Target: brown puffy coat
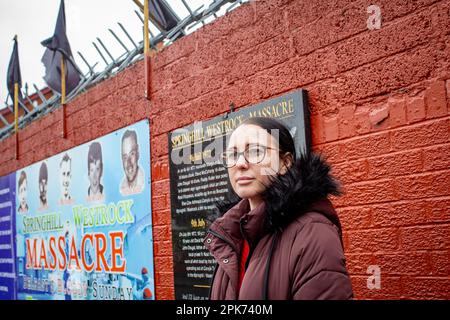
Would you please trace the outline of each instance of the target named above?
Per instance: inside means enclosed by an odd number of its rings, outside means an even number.
[[[350,279],[346,269],[341,237],[341,229],[338,217],[327,195],[339,193],[337,184],[329,174],[330,167],[319,157],[313,155],[297,161],[287,174],[276,178],[264,195],[265,202],[250,212],[248,200],[241,200],[211,225],[204,244],[218,262],[213,278],[210,294],[210,299],[251,300],[275,299],[279,300],[294,299],[351,299],[353,295]],[[239,263],[243,237],[247,239],[250,245],[250,251],[242,287],[238,291]]]

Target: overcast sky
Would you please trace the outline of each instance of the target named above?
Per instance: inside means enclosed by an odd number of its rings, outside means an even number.
[[[60,0],[0,0],[0,109],[4,108],[7,95],[6,74],[13,47],[13,35],[18,34],[19,55],[22,78],[22,89],[25,90],[25,82],[29,84],[29,94],[34,93],[33,82],[40,88],[47,86],[43,80],[45,69],[41,61],[45,49],[39,42],[52,36],[55,27]],[[142,24],[134,11],[139,9],[132,0],[65,0],[66,12],[67,33],[75,60],[82,71],[87,72],[87,67],[76,52],[80,51],[91,65],[99,61],[96,71],[102,71],[105,64],[91,43],[99,37],[115,58],[126,52],[107,30],[111,28],[120,38],[130,50],[132,46],[116,22],[122,23],[136,43],[142,40]],[[187,16],[188,12],[180,0],[167,0],[181,18]],[[213,0],[186,0],[193,11],[203,4],[207,7]],[[109,59],[104,53],[105,59]]]

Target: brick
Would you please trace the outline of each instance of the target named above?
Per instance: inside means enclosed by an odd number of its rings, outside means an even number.
[[[387,105],[383,105],[383,106],[377,108],[369,113],[369,118],[372,128],[377,130],[389,128],[389,110]]]
[[[405,101],[403,100],[395,100],[391,101],[388,101],[389,108],[390,124],[391,127],[398,127],[406,124],[406,110]]]
[[[171,211],[165,207],[166,208],[158,209],[154,209],[152,214],[153,216],[153,224],[156,226],[163,226],[168,227],[170,226],[172,221],[171,218]]]
[[[450,248],[450,239],[447,234],[450,234],[450,225],[441,225],[419,226],[400,228],[400,237],[401,241],[400,245],[402,249],[406,251],[421,250],[441,250]]]
[[[157,300],[174,300],[175,298],[174,288],[172,287],[164,287],[158,286],[160,287],[156,287],[156,294],[155,296]]]
[[[357,108],[357,109],[354,116],[355,122],[355,129],[357,134],[360,135],[368,133],[371,131],[371,127],[369,119],[369,112],[367,108]]]
[[[407,151],[409,152],[404,152],[380,156],[367,159],[367,163],[368,167],[367,172],[367,179],[376,179],[385,178],[386,176],[390,176],[409,175],[413,173],[418,173],[422,172],[423,165],[422,164],[422,151]]]
[[[169,177],[169,170],[167,162],[167,160],[158,160],[160,161],[156,161],[156,163],[152,163],[152,181],[162,180],[170,178]]]
[[[441,170],[445,169],[450,168],[450,144],[435,146],[423,149],[424,161],[424,170],[427,171]]]
[[[173,273],[165,272],[156,272],[155,275],[155,285],[158,286],[164,286],[169,287],[174,285]]]
[[[430,253],[431,269],[431,275],[438,276],[448,276],[450,273],[450,251],[446,250],[447,251],[431,251]]]
[[[155,158],[165,155],[167,155],[169,150],[168,147],[168,138],[166,134],[162,134],[157,136],[156,137],[155,135],[151,141],[151,150],[152,158],[157,157]]]
[[[411,50],[404,52],[378,60],[372,63],[355,68],[347,72],[340,74],[334,79],[325,81],[322,85],[326,86],[330,86],[332,81],[334,89],[327,92],[328,97],[323,98],[329,103],[335,103],[344,104],[366,98],[375,96],[396,90],[427,79],[428,75],[437,67],[433,61],[442,59],[444,57],[437,57],[441,54],[426,47],[419,46]]]
[[[449,129],[450,123],[446,118],[437,120],[397,129],[394,129],[391,133],[391,141],[393,150],[399,151],[440,144],[442,144],[450,141],[450,133]]]
[[[389,153],[391,149],[390,137],[389,133],[378,133],[362,137],[357,137],[345,142],[342,146],[342,158],[349,160],[353,160]]]
[[[152,209],[155,210],[164,210],[168,209],[167,203],[166,198],[167,200],[167,196],[165,195],[161,196],[153,196],[152,201]]]
[[[157,256],[172,256],[173,253],[172,248],[172,242],[170,241],[155,241],[154,244],[154,255]]]
[[[246,78],[260,71],[282,63],[286,61],[293,56],[293,49],[290,40],[286,36],[280,35],[263,43],[251,48],[247,51],[239,53],[234,57],[228,58],[225,63],[226,67],[225,82],[227,84],[232,83],[238,79]]]
[[[415,199],[437,197],[450,195],[450,170],[434,173],[428,173],[401,177],[396,179],[397,185],[397,192],[400,199],[409,199],[413,200]]]
[[[424,11],[397,20],[387,24],[383,24],[381,29],[377,30],[366,30],[366,31],[330,46],[326,49],[333,51],[339,59],[336,61],[337,73],[343,72],[355,67],[370,63],[384,57],[389,57],[406,50],[428,42],[433,34],[431,20],[429,11]],[[382,17],[384,22],[385,13],[382,8]],[[366,13],[366,22],[368,16]]]
[[[168,163],[162,163],[161,166],[161,179],[168,179],[169,177],[169,167]]]
[[[162,180],[156,181],[152,183],[152,194],[157,195],[166,195],[170,196],[170,180],[166,179],[168,180]]]
[[[325,117],[324,120],[325,140],[327,142],[335,140],[337,140],[339,136],[339,129],[338,117],[336,116],[332,116],[330,117]]]
[[[379,265],[381,270],[382,275],[427,275],[431,275],[431,263],[429,254],[426,252],[400,252],[393,254],[375,254],[375,265]]]
[[[341,1],[329,0],[326,1],[316,2],[312,3],[307,1],[292,1],[288,4],[286,8],[286,12],[288,12],[287,18],[289,23],[289,29],[294,30],[306,26],[315,20],[325,15],[329,14],[333,11],[341,11],[335,9],[338,8],[340,9],[345,7],[353,1],[349,0],[343,0]],[[275,5],[277,1],[262,1],[263,4],[270,6],[271,10],[278,9]]]
[[[338,117],[339,121],[338,126],[339,124],[339,139],[347,138],[353,136],[355,133],[355,128],[354,115],[356,107],[353,105],[348,106],[340,107]]]
[[[399,299],[402,295],[402,288],[401,277],[389,276],[385,276],[381,273],[380,289],[375,288],[371,289],[368,288],[368,281],[372,274],[368,274],[364,276],[351,276],[352,285],[356,299]]]
[[[446,222],[450,221],[450,197],[443,197],[441,198],[436,198],[428,200],[424,202],[424,206],[428,209],[428,223],[435,223]]]
[[[407,102],[407,117],[408,123],[413,123],[424,120],[426,115],[425,105],[425,101],[423,97],[417,97]]]
[[[391,251],[397,251],[399,244],[399,234],[397,228],[383,228],[379,229],[373,229],[357,231],[347,231],[348,237],[349,245],[346,249],[346,253],[357,253],[361,252],[366,253],[385,253]]]
[[[335,164],[340,163],[344,161],[344,159],[342,156],[342,150],[341,152],[342,147],[340,144],[336,143],[330,143],[326,144],[323,144],[319,146],[315,147],[313,151],[317,153],[321,153],[330,163]]]
[[[391,203],[373,205],[371,206],[373,218],[372,221],[374,227],[406,226],[411,226],[428,223],[428,216],[429,208],[425,205],[423,201],[402,201]]]
[[[172,257],[156,257],[154,258],[155,266],[155,270],[173,270],[173,261]],[[159,238],[158,240],[160,240]]]
[[[324,121],[323,117],[320,115],[311,115],[310,121],[311,125],[312,143],[314,145],[320,144],[324,142],[325,142]]]
[[[372,216],[372,212],[371,208],[359,207],[353,207],[349,208],[337,208],[338,215],[340,219],[343,230],[348,230],[365,229],[371,227]]]
[[[446,85],[447,101],[447,114],[450,114],[450,80],[446,80]]]
[[[167,46],[152,59],[153,67],[155,71],[170,63],[183,57],[187,56],[196,50],[197,44],[197,40],[195,35],[191,34],[189,35],[177,40],[177,44],[173,45]]]
[[[282,11],[274,11],[272,15],[263,20],[256,21],[258,22],[250,25],[245,28],[240,29],[240,32],[232,33],[224,44],[222,53],[225,60],[234,56],[238,53],[244,51],[268,40],[276,36],[285,32],[287,28],[287,24],[284,12]]]
[[[367,180],[367,175],[368,171],[366,159],[361,160],[346,162],[334,165],[332,171],[332,172],[344,185],[349,183],[360,182]]]
[[[441,117],[447,115],[447,109],[446,90],[444,81],[437,81],[432,83],[429,88],[426,92],[426,98],[425,96],[426,104],[426,115],[427,119],[432,118]]]
[[[367,28],[366,23],[366,13],[361,8],[361,4],[351,4],[345,7],[339,7],[339,9],[331,12],[325,16],[323,15],[323,11],[319,11],[314,14],[320,14],[320,18],[308,25],[293,32],[295,46],[299,55],[305,55],[317,49],[338,41],[360,32]],[[290,19],[291,24],[294,20]]]
[[[240,6],[238,10],[233,10],[228,14],[224,16],[224,20],[225,19],[229,20],[229,25],[232,31],[237,31],[244,27],[252,24],[257,21],[256,17],[256,13],[259,3],[249,3],[245,3]],[[287,0],[280,0],[285,1]]]
[[[166,225],[167,226],[158,226],[154,225],[153,228],[153,237],[155,240],[162,241],[171,240],[170,227]]]
[[[450,286],[450,279],[447,277],[403,277],[402,280],[402,285],[405,295],[409,299],[450,299],[450,294],[448,289]]]
[[[357,254],[346,254],[346,264],[348,271],[352,276],[357,275],[366,275],[368,266],[373,265],[375,264],[375,260],[373,254],[369,253],[365,253],[363,254],[359,253]]]
[[[248,3],[254,7],[254,13],[256,17],[255,18],[259,20],[265,18],[265,16],[270,15],[273,11],[278,10],[284,10],[288,13],[297,7],[303,5],[299,1],[291,0],[276,0],[266,1],[252,1]]]

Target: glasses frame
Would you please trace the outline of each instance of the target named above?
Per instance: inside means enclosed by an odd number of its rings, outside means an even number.
[[[273,150],[280,150],[278,149],[262,145],[254,145],[256,146],[246,147],[243,152],[242,150],[241,152],[237,151],[236,150],[237,156],[235,163],[231,166],[227,165],[225,158],[226,153],[230,152],[232,151],[226,151],[221,153],[222,165],[227,168],[230,168],[235,167],[241,156],[243,156],[246,162],[250,164],[256,164],[260,163],[266,158],[267,152],[268,149]],[[259,147],[264,149],[264,154],[260,161],[254,162],[249,161],[249,160],[246,155],[246,151],[248,154],[249,149],[254,147]]]

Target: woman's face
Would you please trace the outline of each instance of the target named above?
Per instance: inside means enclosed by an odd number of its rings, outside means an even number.
[[[229,141],[226,153],[237,159],[235,165],[228,169],[229,176],[232,187],[238,196],[244,199],[257,199],[270,183],[270,177],[280,172],[280,166],[281,162],[279,154],[278,141],[264,129],[255,125],[242,125],[235,130],[232,134]],[[241,153],[247,150],[245,154],[248,158],[248,162]],[[258,161],[262,160],[258,163],[252,163],[252,157]],[[284,173],[284,168],[281,173]]]
[[[27,180],[25,179],[19,187],[19,196],[20,206],[22,207],[26,207],[27,189]]]

